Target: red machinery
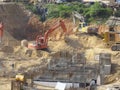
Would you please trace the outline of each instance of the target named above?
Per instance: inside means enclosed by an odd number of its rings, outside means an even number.
[[[2,42],[3,32],[3,24],[4,23],[0,22],[0,44]]]
[[[68,32],[67,31],[66,27],[63,21],[61,19],[56,25],[52,27],[48,30],[45,32],[44,36],[40,35],[39,34],[36,38],[36,42],[31,44],[28,44],[28,48],[35,49],[46,49],[48,46],[47,47],[48,39],[49,34],[59,27],[61,26],[64,32]]]

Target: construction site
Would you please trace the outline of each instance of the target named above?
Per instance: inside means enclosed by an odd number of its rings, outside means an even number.
[[[96,29],[88,29],[87,31],[83,30],[75,30],[77,25],[75,27],[75,17],[74,22],[70,19],[57,18],[49,19],[44,22],[39,21],[39,18],[34,14],[25,8],[24,4],[11,2],[7,3],[3,1],[0,5],[0,22],[4,22],[0,24],[4,26],[0,29],[3,30],[3,34],[4,35],[0,34],[0,74],[0,90],[115,90],[120,90],[120,61],[119,63],[120,57],[120,18],[112,17],[106,22],[107,25],[91,25]],[[74,12],[74,16],[84,21],[84,18],[79,18],[77,12]],[[118,23],[115,27],[109,27],[108,24]],[[90,86],[93,79],[95,81],[95,85],[92,86],[93,89]],[[81,27],[82,27],[84,23],[80,23]]]

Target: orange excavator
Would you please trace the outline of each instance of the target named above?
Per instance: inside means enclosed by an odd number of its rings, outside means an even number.
[[[3,32],[3,27],[4,29],[3,25],[4,26],[2,22],[0,22],[0,43],[2,42]]]
[[[56,25],[52,27],[48,30],[47,30],[43,36],[42,35],[38,35],[36,38],[36,39],[35,43],[29,44],[28,43],[28,48],[33,49],[38,49],[36,50],[43,49],[47,49],[48,47],[47,43],[48,45],[48,38],[49,34],[53,32],[53,31],[61,26],[63,30],[64,33],[68,32],[67,31],[66,27],[63,21],[61,20],[56,24],[54,24]]]

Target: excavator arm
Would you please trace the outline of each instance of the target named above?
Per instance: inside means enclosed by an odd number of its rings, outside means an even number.
[[[53,32],[53,31],[61,26],[61,28],[64,30],[62,31],[66,33],[67,31],[66,27],[63,21],[61,19],[55,26],[50,28],[46,33],[45,31],[44,37],[44,41],[47,42],[49,34]]]
[[[63,21],[61,19],[59,22],[52,27],[47,31],[45,32],[44,36],[40,35],[39,34],[36,38],[36,40],[35,44],[29,44],[28,47],[32,49],[37,49],[37,50],[41,49],[45,49],[49,47],[47,46],[48,38],[49,34],[53,32],[53,31],[61,26],[63,30],[64,33],[68,32],[67,31],[66,27]]]
[[[76,17],[80,22],[85,22],[84,17],[76,11],[73,11],[72,13],[73,19],[73,23],[76,24],[76,19],[75,21]]]

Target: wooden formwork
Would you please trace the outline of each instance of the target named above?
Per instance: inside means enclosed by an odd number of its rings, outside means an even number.
[[[11,90],[21,90],[22,88],[22,84],[21,83],[14,80],[12,81],[11,82]]]

